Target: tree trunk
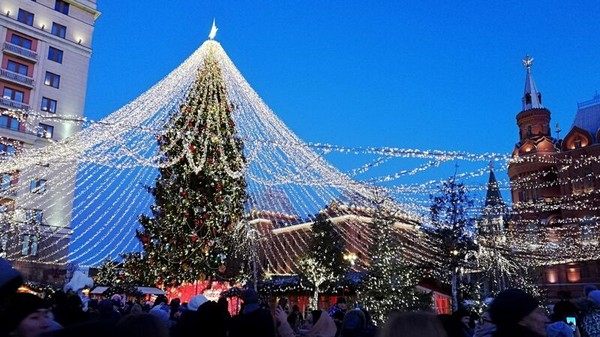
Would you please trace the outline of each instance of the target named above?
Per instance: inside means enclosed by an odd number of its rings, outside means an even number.
[[[451,288],[452,296],[452,307],[454,313],[458,310],[458,293],[457,284],[458,272],[456,266],[452,271],[452,281],[451,285],[452,289]]]
[[[312,310],[318,310],[319,291],[319,287],[317,286],[315,286],[314,292],[312,298],[312,302],[311,304]]]

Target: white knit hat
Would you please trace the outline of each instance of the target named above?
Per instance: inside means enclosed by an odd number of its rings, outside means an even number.
[[[203,295],[197,295],[193,297],[192,297],[189,302],[187,308],[192,311],[197,311],[199,307],[209,300]]]

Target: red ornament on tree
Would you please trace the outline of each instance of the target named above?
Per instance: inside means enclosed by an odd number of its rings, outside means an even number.
[[[221,190],[222,189],[222,185],[221,184],[217,184],[216,188],[217,190]]]
[[[144,237],[143,235],[140,239],[143,244],[147,244],[149,241],[149,237],[144,235]]]
[[[199,238],[195,235],[194,234],[191,238],[191,239],[192,242],[196,242],[198,239]]]
[[[189,150],[193,153],[195,153],[196,149],[194,145],[190,145],[189,148]]]

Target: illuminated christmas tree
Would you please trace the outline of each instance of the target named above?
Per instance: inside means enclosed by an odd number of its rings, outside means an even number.
[[[344,247],[343,241],[340,235],[335,229],[334,225],[325,214],[319,214],[311,226],[311,236],[307,254],[300,259],[299,263],[301,276],[312,286],[313,293],[311,306],[318,309],[318,296],[322,285],[328,283],[334,283],[342,278],[348,270],[348,264],[343,255]]]
[[[394,218],[384,210],[380,210],[374,217],[370,225],[372,242],[369,250],[370,262],[366,278],[361,287],[360,298],[363,304],[378,325],[382,324],[390,313],[394,311],[405,311],[425,309],[431,308],[432,302],[431,294],[421,293],[416,289],[422,277],[422,270],[417,266],[404,262],[399,250],[400,246],[394,236]]]
[[[244,262],[241,258],[245,227],[240,225],[242,218],[246,196],[246,183],[244,178],[245,160],[242,141],[236,136],[234,122],[232,118],[233,107],[228,101],[226,86],[218,63],[216,42],[207,41],[211,44],[196,79],[179,110],[172,115],[163,132],[157,138],[162,164],[154,186],[147,189],[155,198],[151,216],[143,215],[138,219],[143,228],[136,233],[143,247],[142,255],[129,255],[126,259],[127,273],[135,279],[143,279],[143,275],[151,275],[154,283],[170,286],[209,278],[228,279],[239,275]]]
[[[122,283],[123,281],[122,276],[121,278],[122,273],[117,262],[107,259],[101,264],[103,265],[98,266],[96,275],[94,277],[94,283],[97,285],[112,285]]]
[[[468,213],[474,203],[470,197],[464,183],[457,183],[454,176],[441,184],[436,194],[430,196],[432,203],[430,211],[432,229],[431,233],[437,240],[440,253],[441,264],[437,271],[441,280],[445,282],[449,280],[452,288],[453,312],[459,309],[459,300],[462,296],[459,293],[461,278],[461,269],[467,267],[476,254],[477,246],[473,238],[474,218]]]

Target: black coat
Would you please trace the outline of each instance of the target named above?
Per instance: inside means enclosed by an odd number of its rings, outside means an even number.
[[[276,337],[274,322],[271,313],[265,309],[260,308],[249,313],[245,313],[235,316],[231,320],[230,330],[229,333],[229,337]]]
[[[493,336],[496,337],[541,337],[540,335],[520,325],[516,324],[514,325],[502,327],[497,325],[497,330]]]

